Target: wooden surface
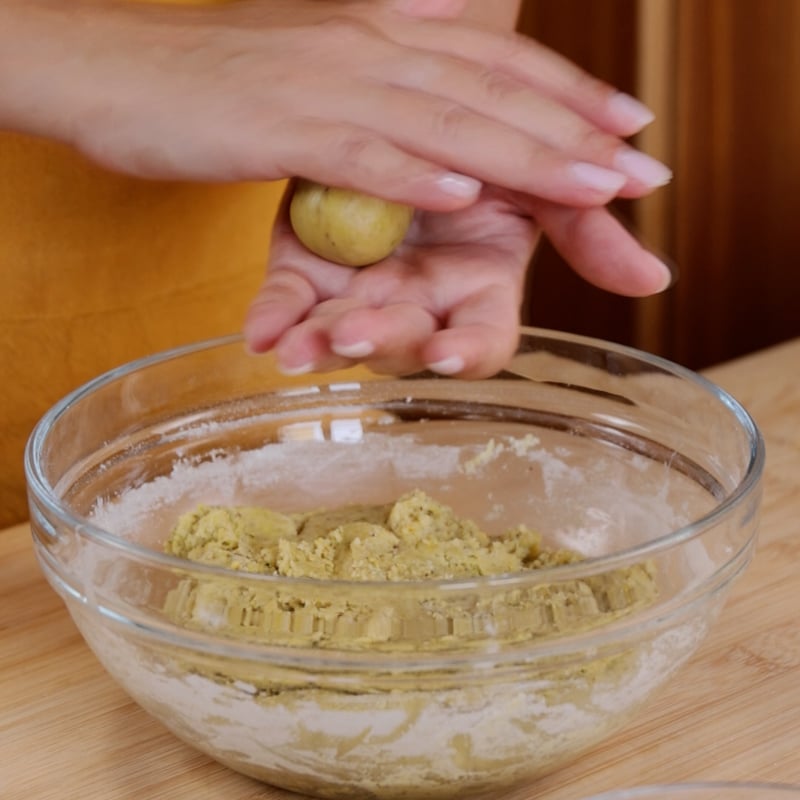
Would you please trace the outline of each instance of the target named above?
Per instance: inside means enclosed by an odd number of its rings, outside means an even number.
[[[576,800],[597,791],[649,782],[699,779],[800,781],[800,460],[800,339],[795,341],[713,370],[708,374],[742,401],[756,418],[766,438],[768,455],[760,543],[754,563],[735,586],[722,618],[703,648],[640,719],[606,744],[544,780],[505,795],[505,800]],[[0,532],[0,797],[4,800],[285,800],[295,797],[234,774],[191,750],[136,707],[104,672],[83,643],[56,594],[46,585],[34,561],[26,525]]]
[[[517,29],[562,54],[592,74],[629,93],[637,94],[637,30],[640,0],[524,0]],[[578,277],[545,239],[534,255],[523,316],[528,324],[596,336],[616,342],[635,344],[637,340],[637,323],[642,301],[623,297],[600,290]],[[629,225],[633,209],[631,202],[615,203],[615,210]]]
[[[667,78],[675,85],[674,110],[671,122],[674,150],[671,162],[676,177],[668,192],[671,204],[663,223],[671,227],[670,253],[681,267],[682,277],[671,293],[668,317],[676,322],[666,332],[668,357],[695,368],[800,335],[800,271],[796,268],[800,242],[800,192],[800,105],[795,101],[800,91],[800,4],[795,0],[677,0],[672,5],[675,16],[675,68]]]
[[[800,2],[796,0],[525,0],[519,28],[569,57],[585,69],[640,97],[657,112],[657,121],[638,138],[639,146],[672,166],[675,180],[642,203],[633,202],[633,220],[645,243],[677,264],[681,276],[676,285],[656,300],[631,300],[607,294],[581,283],[548,246],[537,252],[525,314],[529,324],[578,332],[637,346],[699,369],[800,335],[800,270],[796,267],[800,243],[800,104],[796,100],[800,91]]]

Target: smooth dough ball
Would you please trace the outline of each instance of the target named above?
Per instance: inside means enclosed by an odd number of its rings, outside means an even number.
[[[413,216],[413,208],[346,189],[330,187],[306,180],[298,180],[290,205],[290,218],[294,232],[307,249],[326,260],[353,267],[362,267],[378,262],[392,253],[405,237]]]

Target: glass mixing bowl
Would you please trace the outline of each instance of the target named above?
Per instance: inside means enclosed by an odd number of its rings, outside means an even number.
[[[698,782],[692,783],[654,785],[612,791],[593,796],[585,800],[798,800],[800,796],[800,785],[794,785],[758,782]]]
[[[143,359],[101,376],[59,402],[37,425],[25,453],[34,543],[40,566],[101,663],[133,698],[178,736],[231,768],[271,784],[320,797],[459,797],[491,793],[548,772],[610,736],[639,711],[697,649],[716,619],[733,581],[749,564],[755,541],[764,450],[758,430],[744,409],[720,388],[671,363],[624,347],[565,334],[525,328],[513,363],[495,378],[470,382],[424,374],[395,378],[356,368],[326,375],[283,377],[270,357],[250,357],[237,337],[202,343]],[[546,545],[578,552],[581,561],[503,575],[409,581],[345,581],[252,574],[166,555],[163,545],[179,515],[201,504],[258,505],[289,512],[354,503],[386,503],[417,487],[479,524],[490,535],[524,523],[540,532]]]

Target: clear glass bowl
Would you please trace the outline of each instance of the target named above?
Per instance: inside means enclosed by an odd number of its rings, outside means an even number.
[[[653,785],[611,791],[593,796],[585,800],[795,800],[800,797],[800,785],[752,782],[697,782],[693,783]]]
[[[754,550],[764,455],[762,438],[748,413],[724,391],[685,369],[632,349],[570,335],[526,328],[511,367],[492,379],[470,382],[422,374],[401,378],[373,375],[362,367],[322,376],[282,377],[270,357],[249,357],[237,337],[208,342],[143,359],[97,378],[51,408],[31,436],[26,455],[34,546],[42,569],[102,664],[133,698],[180,737],[224,764],[274,785],[322,797],[457,797],[495,792],[552,770],[615,733],[668,681],[703,641]],[[540,531],[547,545],[581,552],[578,563],[491,577],[403,582],[316,580],[247,574],[167,556],[162,547],[178,515],[200,503],[259,504],[285,511],[389,501],[418,487],[493,533],[524,523]],[[658,592],[646,600],[628,578],[635,573]]]

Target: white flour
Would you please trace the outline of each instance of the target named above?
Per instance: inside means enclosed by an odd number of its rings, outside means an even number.
[[[623,670],[614,669],[593,683],[577,677],[555,681],[528,678],[523,667],[514,679],[472,687],[357,695],[311,687],[259,696],[253,684],[220,682],[190,670],[187,656],[168,656],[88,622],[80,627],[104,664],[134,698],[184,740],[238,771],[286,788],[327,797],[458,797],[485,784],[501,787],[546,771],[606,738],[637,712],[646,698],[684,663],[707,633],[705,620],[688,621],[639,648]]]

